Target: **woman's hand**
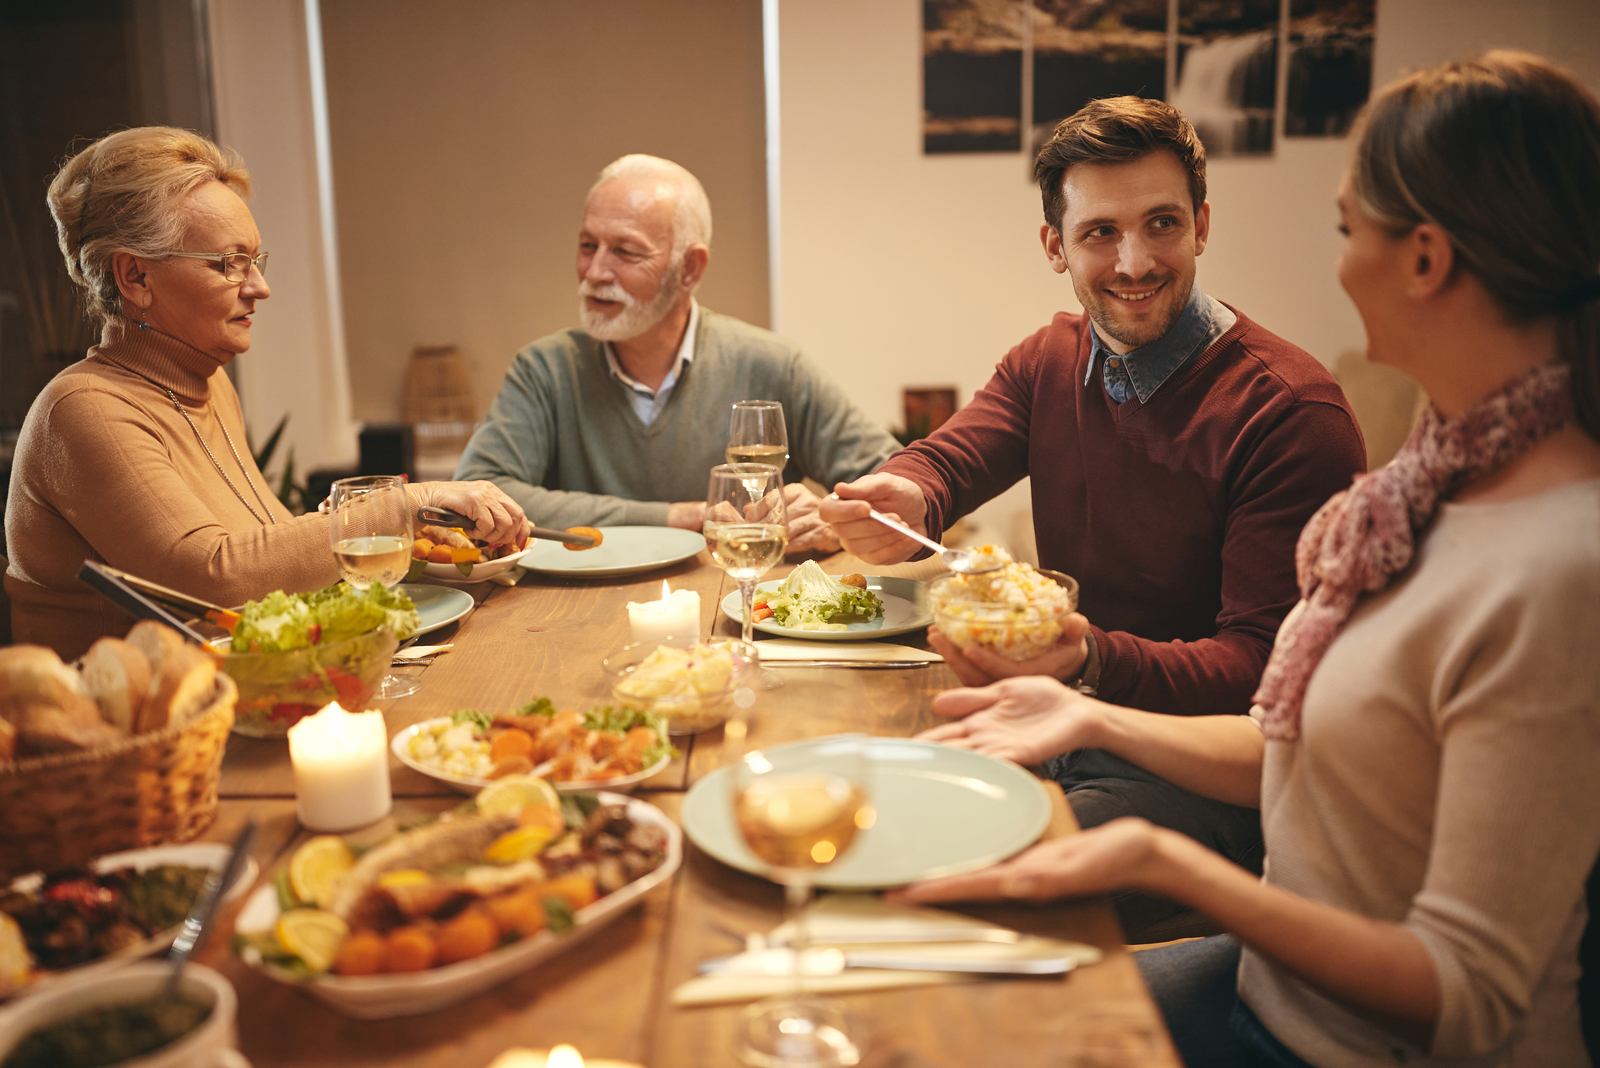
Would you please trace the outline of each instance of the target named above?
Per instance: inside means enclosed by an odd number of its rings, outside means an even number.
[[[940,902],[1012,899],[1034,901],[1099,894],[1132,887],[1141,887],[1155,880],[1156,869],[1167,861],[1158,848],[1163,835],[1172,834],[1140,818],[1125,817],[1081,833],[1044,842],[1003,863],[973,872],[916,883],[887,894],[884,899],[893,904],[910,905]]]
[[[935,626],[928,629],[928,640],[962,682],[967,686],[982,687],[1008,677],[1043,675],[1058,679],[1076,678],[1082,671],[1088,654],[1087,638],[1090,622],[1081,614],[1073,612],[1062,621],[1062,634],[1056,644],[1037,657],[1023,661],[1008,660],[979,645],[965,651],[957,647]]]
[[[977,689],[956,689],[939,694],[931,705],[936,714],[963,719],[924,731],[920,737],[1032,766],[1068,751],[1099,746],[1096,734],[1101,704],[1048,677],[1035,676],[1009,679]]]
[[[477,527],[463,532],[470,538],[492,545],[511,543],[518,545],[524,544],[532,528],[522,508],[494,484],[487,481],[467,482],[430,482],[407,484],[413,509],[428,506],[447,508],[477,520]]]

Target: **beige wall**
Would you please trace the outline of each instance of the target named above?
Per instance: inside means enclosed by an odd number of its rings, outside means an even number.
[[[784,329],[844,381],[877,420],[898,423],[903,385],[955,383],[967,401],[1008,349],[1059,310],[1080,311],[1067,279],[1050,271],[1038,243],[1040,203],[1022,155],[923,156],[920,149],[920,4],[915,0],[785,0],[780,15],[782,170],[781,295],[777,310]],[[1345,157],[1342,139],[1281,139],[1272,158],[1216,160],[1208,168],[1213,234],[1198,267],[1201,287],[1331,364],[1341,352],[1364,349],[1360,321],[1333,277],[1340,242],[1331,201]],[[1600,90],[1600,3],[1582,0],[1379,0],[1375,68],[1379,84],[1406,70],[1502,45],[1526,48],[1559,59]]]
[[[491,0],[449,5],[431,0],[321,0],[348,346],[356,417],[369,421],[397,418],[405,364],[417,344],[456,344],[472,372],[481,415],[518,347],[575,321],[575,242],[583,196],[599,169],[621,153],[643,151],[675,159],[700,176],[712,201],[715,223],[712,265],[699,297],[709,306],[764,326],[768,319],[760,4],[749,0],[558,2]]]

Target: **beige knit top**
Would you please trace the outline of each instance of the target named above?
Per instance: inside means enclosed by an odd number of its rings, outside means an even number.
[[[1371,1020],[1322,996],[1282,967],[1247,950],[1240,968],[1240,993],[1269,1029],[1296,1053],[1320,1067],[1426,1065],[1562,1068],[1587,1065],[1576,1000],[1577,949],[1585,924],[1584,882],[1600,851],[1600,481],[1589,481],[1508,503],[1444,504],[1403,578],[1359,605],[1310,680],[1299,743],[1267,743],[1261,811],[1267,848],[1266,881],[1304,896],[1405,926],[1423,942],[1438,975],[1442,1007],[1430,1051],[1419,1050]]]
[[[317,589],[338,580],[324,515],[292,516],[273,494],[249,452],[240,402],[222,367],[207,354],[174,338],[115,318],[86,359],[57,374],[31,406],[17,443],[6,514],[8,566],[3,583],[12,603],[13,640],[49,645],[65,658],[78,657],[98,636],[125,634],[133,619],[75,578],[84,560],[93,559],[220,605],[233,606],[280,588],[293,592]],[[162,387],[169,388],[187,411],[228,480],[218,469]],[[258,489],[276,524],[267,519],[250,482]],[[238,452],[237,461],[222,430],[224,424]]]

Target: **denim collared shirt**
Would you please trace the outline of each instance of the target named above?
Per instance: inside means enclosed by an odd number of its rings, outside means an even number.
[[[1190,300],[1179,318],[1163,337],[1120,356],[1103,345],[1098,331],[1094,330],[1091,356],[1084,380],[1086,386],[1096,364],[1103,356],[1102,379],[1108,395],[1120,405],[1135,394],[1141,403],[1146,403],[1169,377],[1193,357],[1203,352],[1236,323],[1237,315],[1220,302],[1205,296],[1197,284],[1192,289]]]

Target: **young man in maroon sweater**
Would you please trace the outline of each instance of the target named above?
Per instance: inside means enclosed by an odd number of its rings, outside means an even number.
[[[1199,291],[1195,263],[1209,236],[1204,150],[1188,120],[1163,102],[1126,97],[1096,101],[1062,122],[1035,161],[1046,216],[1040,237],[1051,268],[1068,275],[1086,315],[1063,313],[1007,354],[987,386],[934,434],[893,455],[878,472],[840,486],[821,510],[847,549],[874,563],[904,561],[919,547],[866,516],[868,504],[933,536],[1028,475],[1040,563],[1080,580],[1081,611],[1058,646],[1036,659],[1016,664],[980,650],[962,654],[933,629],[929,638],[964,683],[980,686],[1009,675],[1049,674],[1119,704],[1156,712],[1189,715],[1247,712],[1278,627],[1298,598],[1293,553],[1300,530],[1318,506],[1366,468],[1363,440],[1342,392],[1318,360]],[[1051,767],[1085,826],[1133,813],[1179,828],[1259,871],[1259,824],[1255,812],[1192,795],[1102,751],[1085,749]],[[1125,924],[1159,919],[1123,908]]]

